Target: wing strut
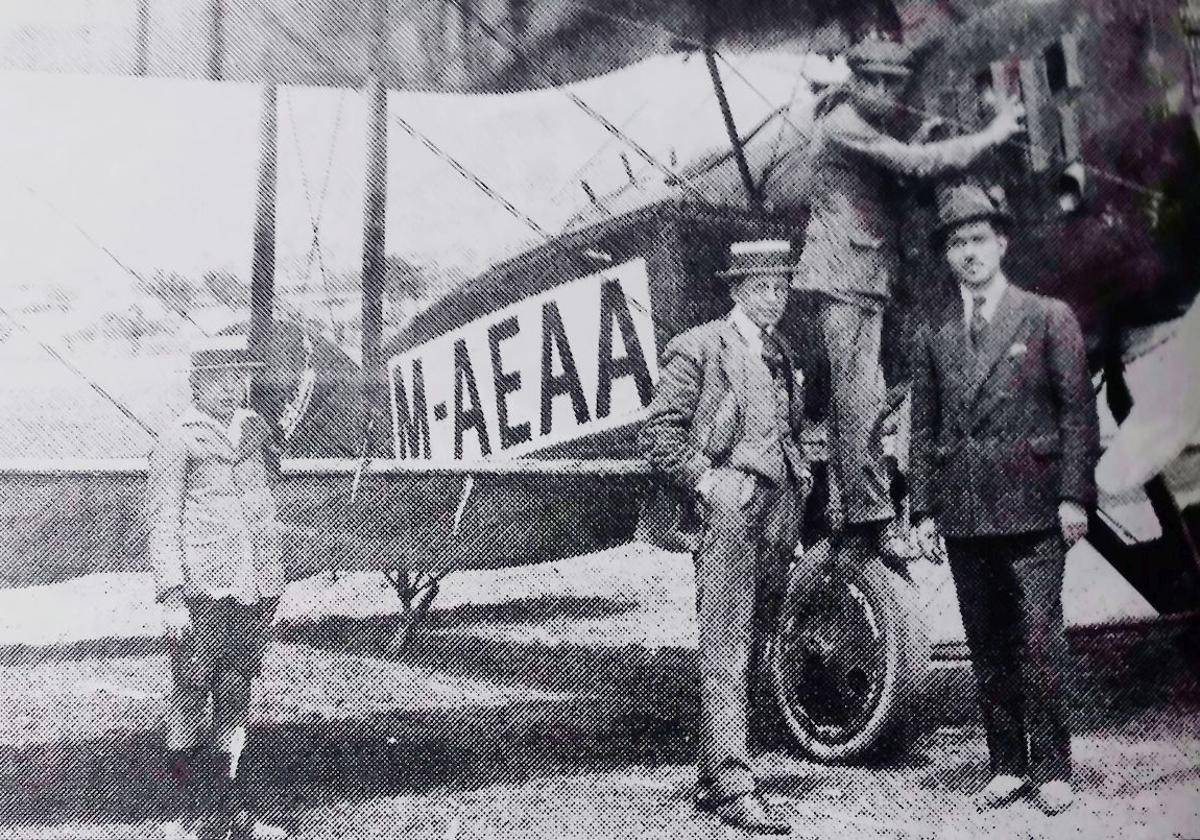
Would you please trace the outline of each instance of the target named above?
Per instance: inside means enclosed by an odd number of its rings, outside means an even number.
[[[387,91],[382,79],[388,32],[388,0],[371,0],[371,39],[370,72],[365,89],[368,100],[368,133],[362,273],[361,338],[363,381],[364,435],[369,429],[381,427],[375,421],[381,417],[383,385],[382,334],[382,308],[386,270],[385,234],[386,226],[387,110]]]
[[[716,62],[714,49],[710,45],[705,47],[704,53],[709,71],[741,178],[745,189],[750,210],[755,214],[761,216],[764,210],[760,193],[751,175],[744,151],[733,117]]]
[[[265,352],[270,340],[273,322],[276,215],[277,155],[277,87],[272,82],[263,85],[260,120],[260,150],[251,277],[251,312],[250,347],[257,357],[266,362]]]

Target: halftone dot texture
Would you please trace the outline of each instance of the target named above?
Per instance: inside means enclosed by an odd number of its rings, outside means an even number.
[[[396,657],[382,655],[396,625],[398,602],[378,571],[306,579],[288,587],[254,699],[254,724],[242,766],[267,814],[291,826],[297,837],[566,838],[715,838],[736,836],[692,807],[697,713],[694,593],[691,559],[633,545],[548,564],[463,572],[448,579],[413,647]],[[141,487],[136,471],[114,478],[27,477],[2,487],[1,573],[12,588],[0,592],[0,838],[148,838],[160,813],[163,699],[169,688],[166,649],[135,534]],[[986,760],[967,668],[961,660],[955,605],[944,570],[917,569],[938,655],[913,745],[860,766],[819,766],[774,751],[756,758],[762,791],[802,836],[860,838],[1156,838],[1200,835],[1200,692],[1195,671],[1195,626],[1187,624],[1073,634],[1066,678],[1078,800],[1070,812],[1051,820],[1023,802],[1001,812],[978,815],[966,800],[986,779]],[[187,405],[184,337],[245,322],[246,285],[219,273],[194,284],[133,268],[103,242],[96,242],[112,266],[159,301],[153,311],[128,309],[77,329],[53,325],[54,299],[11,312],[31,329],[6,326],[4,457],[137,458],[153,439],[118,406],[159,429]],[[395,4],[397,53],[391,69],[448,88],[545,86],[701,39],[704,21],[696,3],[614,11],[579,2],[488,4],[438,1]],[[284,485],[284,504],[321,500],[307,526],[361,537],[345,551],[363,568],[387,569],[400,551],[444,539],[461,482],[442,478],[387,500],[405,516],[361,530],[343,482],[312,479]],[[459,551],[485,567],[506,565],[496,548],[515,535],[541,534],[544,554],[570,554],[587,536],[573,532],[581,510],[597,530],[630,528],[631,510],[607,510],[583,482],[566,482],[555,504],[520,506],[482,534],[466,513]],[[145,58],[204,74],[215,56],[202,37],[214,9],[225,8],[225,76],[259,71],[265,4],[196,3],[152,22],[156,51]],[[358,78],[367,56],[352,29],[362,4],[290,3],[277,55],[302,57],[306,71]],[[306,259],[311,331],[356,348],[355,296],[326,270],[319,236],[331,166],[310,149],[300,171],[313,235]],[[94,71],[138,61],[135,3],[115,25],[98,16],[77,33],[93,51],[62,50],[18,31],[14,61]],[[532,233],[534,244],[546,240],[541,221],[430,140],[425,148]],[[646,169],[661,175],[672,168],[575,94],[564,94]],[[428,277],[398,261],[394,289],[434,292],[464,282],[451,272]],[[312,410],[343,429],[360,425],[330,394],[352,381],[325,382]],[[358,455],[352,439],[304,439],[314,452]],[[595,60],[556,67],[564,44],[577,44]],[[806,27],[826,4],[791,4]],[[362,504],[378,503],[386,489],[369,479]],[[75,371],[47,356],[39,342],[65,352]],[[1127,600],[1095,607],[1104,619],[1129,606]],[[330,563],[301,545],[310,572]],[[327,155],[332,161],[342,116],[339,104]],[[611,205],[638,204],[635,184]],[[584,204],[580,217],[613,214]],[[280,315],[295,316],[281,294]],[[301,106],[284,95],[280,110]]]

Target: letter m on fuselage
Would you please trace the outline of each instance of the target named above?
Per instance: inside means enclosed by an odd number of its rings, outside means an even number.
[[[391,386],[393,406],[395,453],[396,458],[429,459],[431,455],[430,430],[422,363],[420,358],[412,359],[409,381],[411,386],[406,388],[404,366],[396,363],[391,370]]]

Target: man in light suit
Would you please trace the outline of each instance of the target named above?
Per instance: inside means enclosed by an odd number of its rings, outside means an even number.
[[[935,558],[940,533],[944,538],[982,705],[993,778],[975,799],[980,808],[1002,807],[1035,787],[1037,803],[1048,813],[1059,813],[1072,802],[1070,738],[1062,696],[1062,679],[1068,663],[1063,621],[1062,588],[1066,550],[1087,533],[1087,508],[1095,502],[1094,470],[1098,452],[1098,421],[1080,328],[1067,304],[1024,291],[1008,282],[1000,266],[1007,246],[1007,216],[980,186],[962,183],[940,195],[938,236],[960,291],[953,306],[918,340],[913,363],[912,510],[919,542],[927,555]]]
[[[980,132],[935,142],[922,142],[934,125],[930,122],[908,143],[894,136],[900,94],[911,72],[910,50],[895,42],[865,39],[846,55],[853,75],[846,86],[833,90],[818,104],[811,143],[810,216],[794,283],[797,289],[816,293],[822,335],[830,364],[829,444],[831,472],[841,501],[830,505],[835,535],[851,537],[841,545],[852,552],[895,550],[886,526],[894,515],[878,429],[885,413],[885,386],[881,358],[883,312],[889,303],[899,260],[900,176],[928,177],[965,167],[1021,130],[1022,109],[1016,102],[1000,102],[995,120]]]
[[[162,827],[167,836],[187,840],[247,840],[252,837],[286,836],[282,829],[257,822],[239,766],[250,720],[251,683],[259,672],[276,606],[285,582],[278,532],[272,473],[265,458],[270,432],[263,417],[246,408],[250,377],[261,364],[249,354],[246,336],[215,336],[194,347],[191,357],[192,406],[162,432],[150,457],[146,501],[148,551],[171,648],[172,688],[167,715],[168,822]],[[211,699],[211,728],[206,713]]]
[[[790,826],[771,814],[756,789],[748,745],[749,693],[786,579],[791,554],[799,538],[800,504],[810,477],[794,438],[801,425],[802,401],[786,342],[775,331],[788,299],[792,261],[786,240],[734,244],[729,270],[720,275],[728,281],[734,306],[728,317],[696,327],[675,338],[664,351],[661,375],[641,438],[647,459],[698,500],[705,526],[695,555],[701,684],[698,807],[715,812],[724,822],[750,832],[788,834]]]

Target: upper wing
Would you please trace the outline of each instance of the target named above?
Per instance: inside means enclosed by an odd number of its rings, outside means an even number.
[[[907,34],[954,20],[955,4],[905,0],[857,0],[833,4],[816,0],[745,0],[716,4],[702,0],[651,0],[634,4],[587,0],[387,0],[387,44],[380,74],[389,88],[449,92],[505,92],[559,85],[609,72],[652,55],[700,48],[710,36],[714,47],[736,51],[794,46],[798,51],[841,49],[849,35],[872,27],[903,28]],[[9,0],[0,21],[0,69],[215,79],[309,85],[362,86],[368,71],[371,0],[108,0],[104,3]]]

